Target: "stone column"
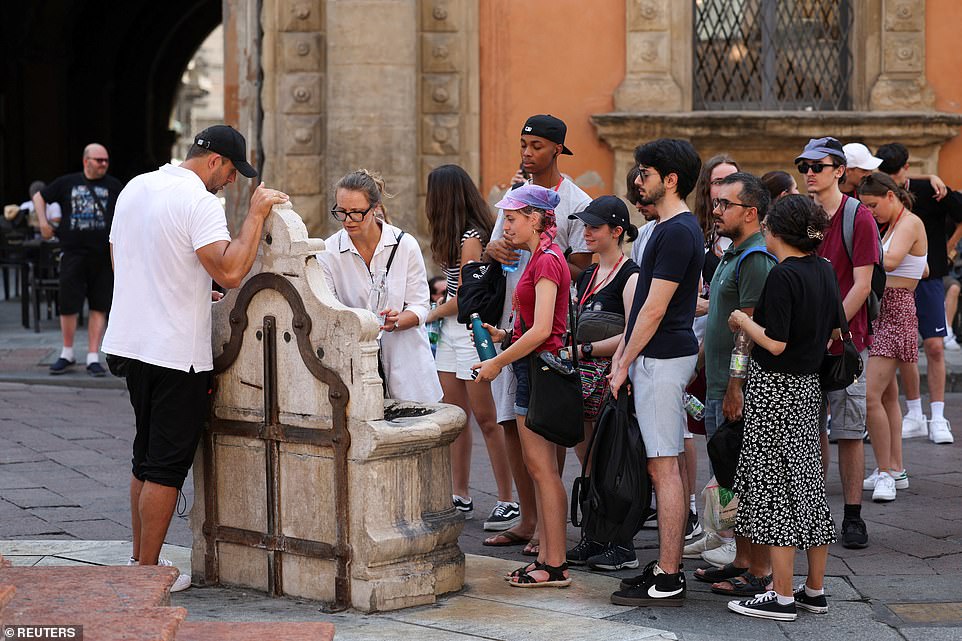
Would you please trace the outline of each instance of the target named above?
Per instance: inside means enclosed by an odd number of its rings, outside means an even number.
[[[870,110],[877,111],[933,110],[934,105],[934,93],[927,82],[925,74],[925,0],[883,0],[882,14],[881,53],[881,72],[870,93]]]
[[[459,164],[477,180],[479,176],[480,158],[478,28],[478,13],[477,0],[420,0],[420,84],[419,107],[420,113],[418,207],[422,212],[428,173],[441,164]],[[422,215],[419,219],[422,236],[428,236],[427,220]]]
[[[417,228],[417,198],[418,108],[416,88],[418,81],[418,3],[407,0],[370,0],[363,2],[347,0],[327,0],[327,67],[326,84],[327,134],[324,191],[331,200],[331,186],[344,174],[359,167],[379,171],[385,178],[388,191],[396,195],[385,203],[390,219],[401,228],[412,230]]]

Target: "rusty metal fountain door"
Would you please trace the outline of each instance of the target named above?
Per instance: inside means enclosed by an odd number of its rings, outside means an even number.
[[[342,307],[328,291],[315,253],[323,249],[323,241],[309,238],[300,217],[288,206],[276,207],[268,219],[256,264],[246,282],[214,306],[215,389],[209,426],[194,466],[195,482],[193,574],[205,583],[253,587],[275,596],[290,595],[327,602],[335,609],[353,607],[370,611],[433,602],[436,594],[460,588],[463,578],[463,557],[455,544],[461,523],[450,508],[447,444],[457,435],[462,417],[449,407],[430,406],[398,420],[384,420],[384,403],[377,368],[376,321],[371,313]],[[381,501],[388,514],[375,517],[362,508],[373,500]],[[386,475],[405,486],[384,497]]]

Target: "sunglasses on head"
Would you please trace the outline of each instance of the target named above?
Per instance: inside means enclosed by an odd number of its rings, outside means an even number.
[[[801,162],[797,164],[797,169],[801,175],[806,175],[810,169],[813,173],[818,174],[828,167],[834,168],[840,166],[835,163],[829,163],[817,162],[813,163]]]

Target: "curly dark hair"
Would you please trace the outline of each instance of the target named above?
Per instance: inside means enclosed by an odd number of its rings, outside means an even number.
[[[829,226],[830,220],[823,208],[806,195],[792,194],[778,199],[772,206],[765,220],[765,225],[769,231],[789,245],[803,252],[810,253],[816,251],[824,239],[825,231]]]
[[[637,165],[643,165],[651,168],[658,172],[663,181],[669,174],[674,173],[677,177],[676,193],[679,198],[684,199],[689,195],[694,187],[701,168],[701,158],[688,140],[662,138],[638,146],[634,151],[634,158]]]

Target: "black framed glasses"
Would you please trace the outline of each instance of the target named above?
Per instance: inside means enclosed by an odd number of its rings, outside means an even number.
[[[801,162],[797,164],[797,169],[801,175],[807,175],[810,169],[815,174],[821,173],[824,169],[829,167],[834,168],[838,167],[839,165],[835,163],[825,163],[819,162],[811,163]]]
[[[366,210],[360,211],[353,210],[349,211],[342,209],[338,209],[335,205],[330,211],[331,214],[337,221],[342,222],[349,218],[353,222],[362,222],[364,218],[376,205],[372,204]]]
[[[730,201],[723,198],[716,198],[711,201],[713,208],[718,210],[723,213],[727,211],[732,206],[738,206],[748,208],[753,206],[751,205]]]

